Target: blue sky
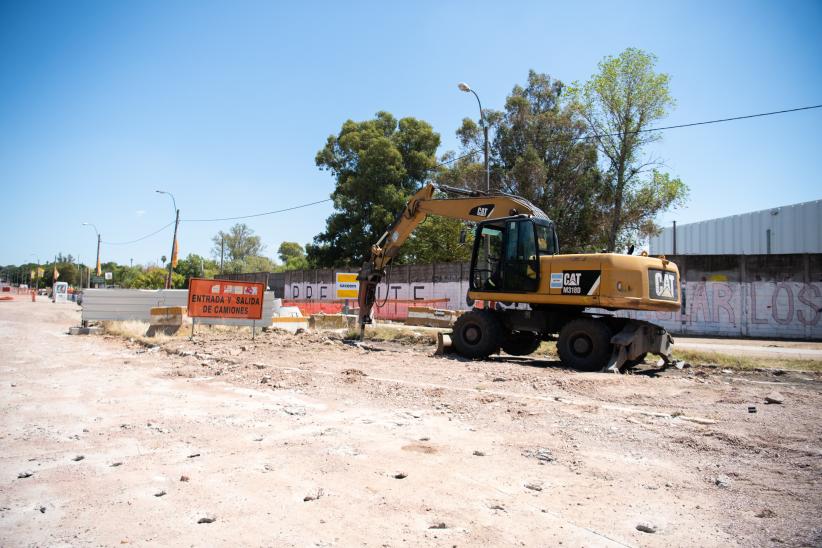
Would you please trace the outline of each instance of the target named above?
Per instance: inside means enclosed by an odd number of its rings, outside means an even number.
[[[82,221],[94,222],[106,241],[128,241],[147,234],[172,220],[171,200],[154,192],[158,187],[173,192],[184,219],[234,216],[283,208],[328,197],[335,181],[314,165],[315,154],[346,119],[365,120],[380,110],[427,120],[443,136],[441,152],[458,148],[454,132],[464,116],[476,116],[476,102],[456,88],[457,81],[470,82],[488,108],[501,108],[508,93],[532,68],[567,82],[589,78],[601,58],[634,46],[657,54],[659,70],[670,74],[677,107],[663,123],[667,125],[822,103],[822,2],[781,2],[349,2],[29,2],[0,2],[0,186],[4,204],[0,264],[19,263],[64,252],[93,263],[97,237]],[[691,187],[689,206],[661,217],[661,222],[687,222],[822,198],[822,114],[822,110],[668,132],[652,152]],[[324,226],[330,203],[293,212],[248,220],[273,257],[281,240],[309,242]],[[134,245],[103,245],[103,260],[155,262],[170,249],[169,229]],[[232,223],[183,223],[180,238],[182,253],[210,254],[211,236]]]

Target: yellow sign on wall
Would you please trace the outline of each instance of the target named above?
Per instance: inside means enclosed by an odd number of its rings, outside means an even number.
[[[336,299],[356,299],[358,296],[359,284],[356,273],[336,273],[336,280],[335,287]]]

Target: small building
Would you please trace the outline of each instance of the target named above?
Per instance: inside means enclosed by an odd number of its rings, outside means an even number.
[[[679,266],[683,285],[683,310],[678,327],[669,326],[674,333],[781,338],[822,339],[822,199],[666,228],[649,242],[649,254],[667,256]]]

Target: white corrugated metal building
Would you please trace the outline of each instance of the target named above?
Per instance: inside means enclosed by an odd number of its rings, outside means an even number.
[[[750,255],[822,253],[822,200],[813,201],[676,226],[676,236],[673,227],[664,228],[660,235],[650,238],[649,251],[650,255]]]

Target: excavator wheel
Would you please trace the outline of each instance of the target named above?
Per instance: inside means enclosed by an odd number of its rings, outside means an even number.
[[[612,353],[611,339],[612,335],[611,331],[605,322],[592,318],[577,318],[567,323],[560,331],[557,343],[557,350],[562,363],[573,368],[588,371],[598,371],[603,369],[607,364]]]
[[[502,327],[496,315],[491,310],[473,310],[460,316],[454,324],[453,333],[453,344],[458,353],[466,358],[479,359],[484,358],[498,351],[502,337]]]
[[[502,349],[508,354],[515,356],[523,356],[531,354],[538,349],[542,341],[534,333],[528,332],[508,333],[504,338],[502,344]]]

